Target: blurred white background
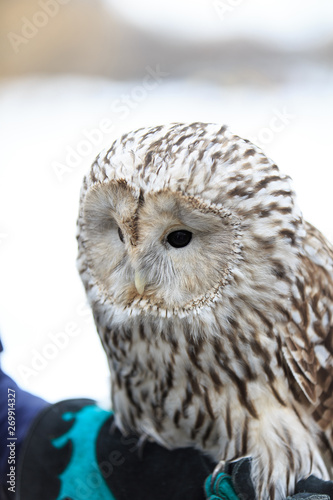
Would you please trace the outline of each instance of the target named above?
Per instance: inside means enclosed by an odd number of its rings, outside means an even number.
[[[270,0],[175,0],[161,1],[141,0],[18,0],[0,4],[1,56],[0,85],[0,327],[5,351],[1,358],[3,368],[25,388],[51,401],[80,396],[92,397],[107,404],[109,397],[109,379],[107,363],[95,329],[76,268],[76,222],[80,186],[84,174],[98,152],[125,131],[142,126],[178,121],[200,121],[226,123],[238,134],[255,142],[292,178],[304,216],[333,241],[332,206],[333,165],[331,151],[333,128],[333,7],[331,0],[302,1]]]

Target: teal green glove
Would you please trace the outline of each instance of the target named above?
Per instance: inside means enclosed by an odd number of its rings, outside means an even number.
[[[212,475],[210,475],[205,482],[205,491],[207,500],[219,500],[223,499],[230,500],[239,500],[238,496],[237,496],[232,483],[231,477],[223,472],[219,472],[214,479]]]
[[[205,492],[207,500],[256,500],[256,495],[251,478],[251,458],[245,458],[232,462],[226,462],[223,472],[214,475],[214,473],[207,478],[205,482]],[[333,500],[333,481],[325,481],[311,475],[306,479],[299,481],[296,486],[295,495],[289,497],[285,500]]]

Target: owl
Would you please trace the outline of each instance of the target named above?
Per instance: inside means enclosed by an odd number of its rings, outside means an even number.
[[[92,308],[97,329],[108,358],[112,381],[112,401],[117,426],[124,432],[133,431],[168,448],[194,446],[218,461],[252,456],[251,475],[259,500],[282,499],[293,492],[297,481],[312,474],[327,480],[331,473],[333,450],[333,248],[318,230],[304,220],[296,203],[290,180],[258,147],[230,132],[226,126],[200,123],[176,124],[138,129],[126,134],[114,142],[110,149],[97,157],[82,186],[78,222],[78,268]]]

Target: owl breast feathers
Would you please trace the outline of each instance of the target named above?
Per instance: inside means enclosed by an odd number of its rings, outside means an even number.
[[[227,127],[213,124],[193,123],[144,128],[127,134],[115,141],[107,152],[98,156],[83,184],[78,223],[78,266],[108,359],[112,377],[112,398],[117,424],[122,431],[133,430],[168,447],[194,446],[208,453],[216,460],[231,460],[246,456],[252,456],[252,478],[260,500],[270,498],[281,499],[294,492],[295,482],[312,473],[324,479],[331,473],[333,440],[333,248],[317,230],[302,219],[288,178],[259,148],[231,133]]]

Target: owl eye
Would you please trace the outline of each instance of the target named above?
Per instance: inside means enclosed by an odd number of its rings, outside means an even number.
[[[124,237],[122,232],[120,228],[118,226],[118,235],[121,242],[124,243]]]
[[[187,246],[190,242],[192,238],[192,233],[188,231],[184,230],[179,230],[171,233],[167,236],[167,240],[169,244],[173,247],[177,248],[181,248]]]

